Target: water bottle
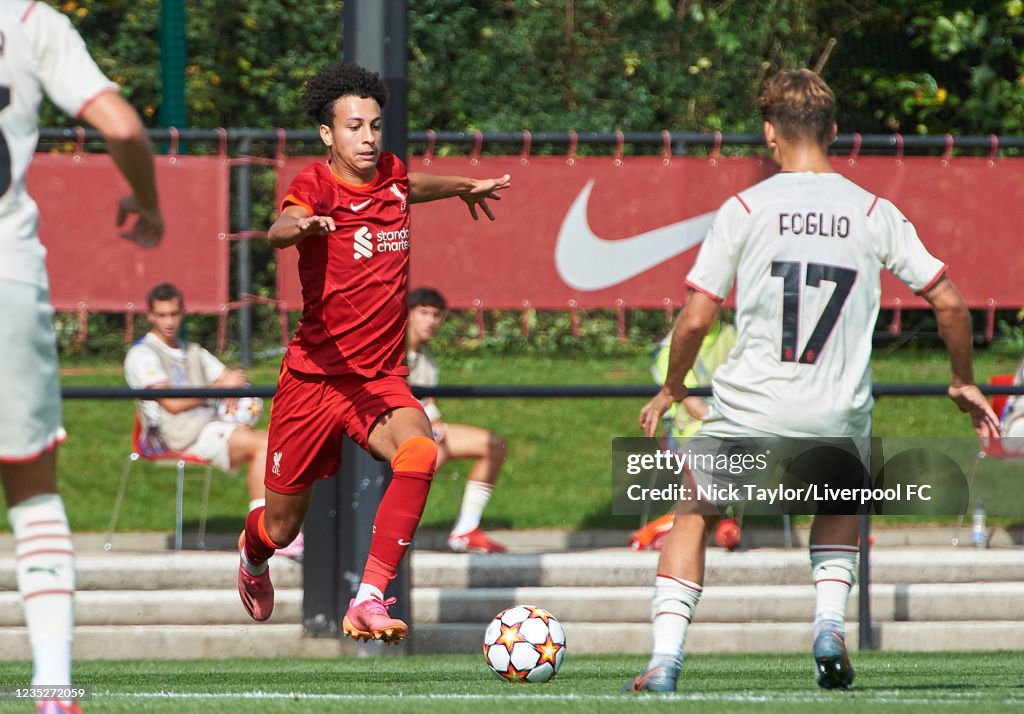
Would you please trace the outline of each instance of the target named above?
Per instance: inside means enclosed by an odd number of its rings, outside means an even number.
[[[986,524],[986,514],[981,500],[979,499],[976,503],[972,516],[972,531],[971,538],[973,545],[977,548],[987,548],[988,542]]]

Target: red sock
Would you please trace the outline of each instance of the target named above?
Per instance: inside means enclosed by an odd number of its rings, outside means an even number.
[[[257,566],[261,565],[269,559],[279,547],[270,538],[265,529],[264,522],[265,507],[261,506],[254,509],[249,513],[245,523],[244,544],[245,558],[250,565]]]
[[[421,435],[404,441],[392,459],[393,478],[380,503],[374,523],[374,531],[362,582],[376,587],[383,593],[388,583],[396,576],[398,565],[411,544],[425,505],[437,459],[437,446],[433,440]]]

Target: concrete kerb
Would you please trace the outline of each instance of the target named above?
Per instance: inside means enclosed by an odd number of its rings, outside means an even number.
[[[416,587],[411,595],[418,625],[406,652],[477,651],[483,623],[499,609],[516,601],[537,600],[559,612],[578,652],[645,652],[650,645],[646,610],[658,553],[632,552],[625,545],[629,532],[495,531],[513,552],[499,556],[444,553],[444,534],[421,533],[411,557]],[[252,626],[238,606],[234,578],[237,561],[234,535],[210,536],[212,550],[172,552],[166,533],[118,534],[111,551],[104,550],[101,534],[76,534],[80,618],[75,651],[84,659],[118,656],[167,657],[172,649],[216,656],[252,656],[258,653],[253,637],[256,631],[274,635],[277,651],[306,656],[336,656],[353,652],[345,642],[304,639],[301,626],[302,567],[283,558],[274,560],[274,579],[282,600],[275,624]],[[979,549],[949,545],[952,528],[876,530],[872,562],[872,611],[882,649],[983,649],[1024,647],[1024,561],[1019,547]],[[792,548],[760,547],[731,552],[712,547],[708,555],[708,590],[701,621],[694,625],[689,651],[805,651],[809,636],[808,614],[814,607],[807,552],[802,544]],[[12,538],[0,535],[0,606],[12,611],[0,624],[0,650],[20,659],[26,649],[25,633],[17,616]],[[851,642],[855,642],[856,595],[850,608]],[[773,593],[760,609],[751,606],[767,588]],[[997,612],[1003,622],[989,621]],[[955,603],[971,603],[967,611]]]
[[[494,530],[489,532],[495,540],[507,545],[511,553],[565,552],[627,547],[632,530],[595,530],[573,531],[554,529],[529,530]],[[950,546],[955,530],[952,524],[906,528],[875,527],[872,531],[873,546],[879,548]],[[173,550],[173,534],[157,532],[126,532],[114,534],[111,551],[122,553],[152,553]],[[781,528],[749,528],[743,528],[742,549],[785,547],[785,534]],[[1024,525],[1012,528],[995,527],[990,529],[989,546],[995,548],[1010,548],[1024,544]],[[416,536],[415,547],[422,551],[447,551],[447,531],[422,530]],[[104,535],[99,533],[73,533],[76,553],[104,552]],[[211,533],[206,536],[206,551],[235,551],[238,533]],[[798,527],[791,530],[792,548],[806,548],[810,529]],[[13,536],[9,533],[0,533],[0,554],[13,553]],[[195,533],[185,532],[184,537],[184,551],[198,551]],[[960,529],[960,541],[964,544],[969,538],[969,525]]]

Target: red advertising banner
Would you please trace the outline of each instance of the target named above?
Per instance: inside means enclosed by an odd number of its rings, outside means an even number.
[[[275,251],[276,267],[276,298],[283,303],[281,307],[287,310],[301,311],[303,303],[298,273],[298,253],[294,246]],[[278,207],[292,181],[299,172],[311,163],[324,160],[325,156],[294,156],[285,158],[280,162],[277,172],[275,202]]]
[[[654,308],[680,304],[686,294],[683,282],[716,210],[727,197],[771,175],[774,166],[758,158],[688,158],[632,157],[618,161],[605,157],[533,157],[524,163],[519,157],[435,158],[426,165],[420,156],[409,161],[409,171],[488,177],[512,174],[512,186],[493,207],[497,221],[473,221],[461,200],[417,204],[412,214],[412,286],[429,285],[443,292],[453,308],[550,309],[601,307]],[[967,158],[909,157],[862,157],[855,161],[837,156],[834,167],[869,190],[895,202],[914,224],[931,252],[952,266],[950,274],[972,308],[1024,306],[1024,284],[1013,278],[1024,273],[1024,251],[1019,249],[1016,234],[1024,204],[1024,162]],[[278,253],[278,294],[293,310],[301,307],[294,248]],[[889,274],[883,278],[883,306],[924,307],[925,303]],[[321,157],[290,157],[279,172],[279,196],[300,169]]]
[[[144,311],[147,291],[158,282],[172,282],[183,290],[189,312],[216,312],[228,301],[229,255],[229,165],[223,157],[156,156],[156,176],[167,233],[156,249],[144,250],[120,237],[116,223],[117,201],[131,191],[107,154],[54,154],[36,153],[27,178],[28,190],[40,207],[40,237],[47,250],[52,302],[58,311],[121,312]]]
[[[1024,307],[1024,253],[1018,231],[1024,223],[1024,161],[1013,159],[994,160],[972,157],[945,159],[937,157],[863,157],[853,162],[844,158],[833,161],[835,169],[868,190],[892,201],[916,227],[921,238],[931,253],[950,265],[949,275],[972,309]],[[887,271],[882,274],[883,307],[926,307],[928,303],[916,296]]]

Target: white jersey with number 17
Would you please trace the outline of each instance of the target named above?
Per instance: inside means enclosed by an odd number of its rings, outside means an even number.
[[[739,425],[782,436],[868,436],[872,404],[870,364],[872,336],[880,305],[880,270],[886,267],[918,294],[925,291],[943,275],[946,266],[927,252],[913,226],[893,204],[870,193],[837,173],[780,173],[730,198],[720,209],[687,279],[688,286],[722,302],[735,284],[737,342],[729,357],[713,376],[714,405],[723,416]]]
[[[45,3],[20,0],[6,0],[0,4],[0,279],[8,279],[46,286],[45,252],[37,237],[38,209],[26,190],[25,179],[38,139],[38,112],[43,93],[66,113],[77,117],[90,101],[103,92],[116,90],[118,86],[107,79],[92,60],[81,38],[66,17]],[[67,210],[75,210],[73,197],[67,197]]]

